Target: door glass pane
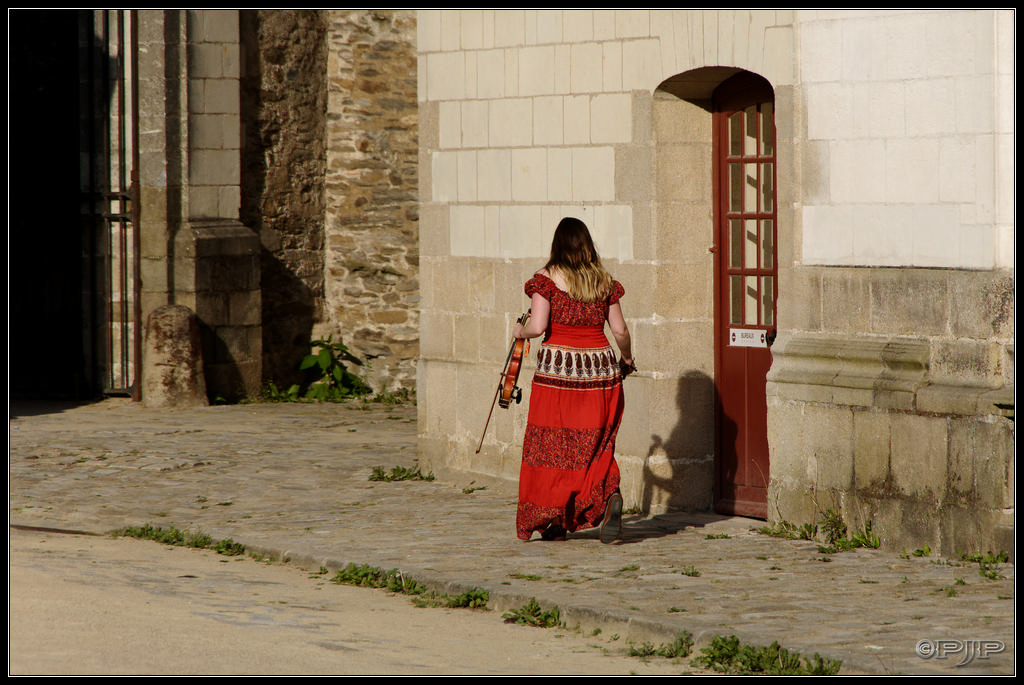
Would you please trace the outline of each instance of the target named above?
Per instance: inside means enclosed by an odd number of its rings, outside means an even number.
[[[738,212],[742,210],[743,187],[743,179],[744,167],[742,164],[734,163],[729,165],[729,212]]]
[[[738,219],[731,219],[730,224],[729,268],[742,268],[743,264],[743,222]]]
[[[744,313],[743,323],[747,325],[757,325],[759,304],[758,299],[758,277],[754,276],[744,276],[745,284]]]
[[[773,155],[775,150],[774,145],[774,120],[773,103],[768,103],[760,104],[761,112],[761,154],[765,156],[769,156]]]
[[[758,114],[756,106],[752,106],[745,109],[744,154],[748,156],[756,156],[758,153],[758,142],[757,138],[759,129],[758,122]]]
[[[761,325],[770,326],[774,326],[774,309],[773,305],[774,299],[774,278],[771,276],[764,276],[761,280]]]
[[[758,211],[757,205],[758,199],[758,164],[752,163],[744,165],[744,171],[746,184],[743,203],[743,211],[750,213],[754,213]]]
[[[732,114],[729,118],[728,135],[729,139],[727,148],[729,156],[738,156],[742,154],[743,144],[743,114],[738,112]]]
[[[745,257],[743,266],[748,269],[756,269],[758,266],[757,262],[758,256],[758,242],[757,221],[753,219],[748,219],[744,221],[745,248],[744,251]]]
[[[740,324],[743,320],[743,276],[734,275],[730,277],[730,303],[729,322],[732,324]]]
[[[761,268],[768,269],[774,268],[774,228],[772,219],[766,219],[761,222]]]
[[[764,213],[770,213],[774,211],[773,167],[772,163],[765,163],[761,165],[761,177],[760,181],[761,197],[761,207],[760,211]]]

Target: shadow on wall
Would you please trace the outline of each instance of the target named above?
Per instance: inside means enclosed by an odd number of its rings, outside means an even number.
[[[242,164],[240,220],[260,237],[262,356],[262,380],[284,388],[304,380],[298,365],[310,351],[313,332],[322,315],[324,292],[325,133],[326,101],[326,13],[320,10],[246,10],[239,11],[239,37],[242,60],[241,78]]]
[[[289,265],[264,248],[261,257],[262,280],[263,366],[263,378],[285,388],[295,383],[301,383],[305,375],[300,370],[300,363],[310,352],[314,326],[318,317],[318,300],[322,298],[322,292],[314,291]]]
[[[647,512],[657,509],[697,512],[713,511],[715,486],[716,420],[721,420],[722,444],[733,444],[736,428],[732,421],[721,415],[717,391],[712,378],[701,371],[689,371],[678,379],[676,394],[677,422],[667,438],[653,433],[644,464],[639,507]]]

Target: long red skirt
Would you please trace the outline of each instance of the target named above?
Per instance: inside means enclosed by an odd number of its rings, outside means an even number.
[[[601,524],[608,498],[619,489],[620,473],[614,457],[615,440],[622,417],[624,402],[621,377],[615,356],[600,326],[559,326],[539,350],[536,372],[533,379],[520,475],[517,517],[517,536],[524,540],[553,524],[572,531],[595,527]]]

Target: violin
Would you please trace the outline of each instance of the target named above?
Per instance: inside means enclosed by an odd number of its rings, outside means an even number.
[[[529,339],[521,338],[512,341],[495,395],[476,453],[480,451],[493,410],[496,401],[502,409],[507,409],[514,400],[517,404],[521,402],[522,390],[518,385],[518,381],[524,359],[529,352],[530,344]],[[530,311],[526,311],[516,322],[524,327],[530,318]]]
[[[520,404],[522,394],[521,389],[517,385],[524,357],[529,353],[530,343],[528,339],[522,338],[513,340],[506,363],[498,403],[503,408],[508,408],[513,399]],[[529,311],[519,318],[517,322],[520,326],[525,326],[529,319]]]

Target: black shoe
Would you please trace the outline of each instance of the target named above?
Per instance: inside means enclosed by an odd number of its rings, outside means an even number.
[[[605,544],[611,543],[617,538],[621,531],[621,516],[623,505],[623,501],[620,493],[615,493],[609,498],[600,531],[600,541]]]
[[[545,530],[541,532],[541,539],[545,541],[566,541],[566,530],[560,526],[551,523]]]

